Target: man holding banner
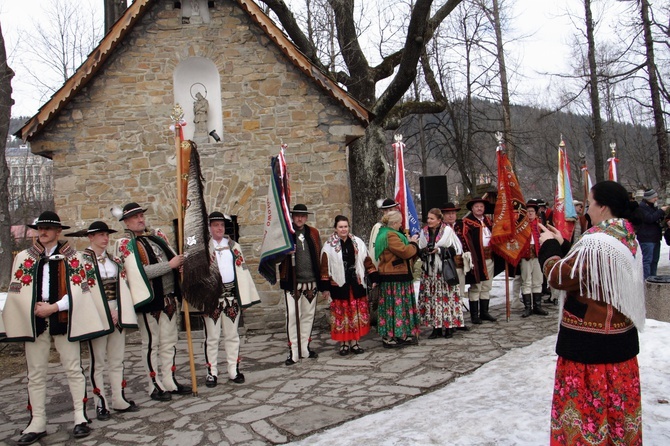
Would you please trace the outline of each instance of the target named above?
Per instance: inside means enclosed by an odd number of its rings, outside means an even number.
[[[308,358],[316,359],[319,355],[309,348],[316,307],[316,299],[318,291],[322,291],[324,287],[320,281],[320,255],[322,247],[319,231],[306,224],[310,212],[305,204],[296,204],[291,212],[294,234],[295,251],[292,256],[287,256],[279,266],[280,276],[280,288],[285,291],[285,299],[287,311],[287,332],[289,347],[289,353],[285,363],[288,366],[295,364],[301,358]]]

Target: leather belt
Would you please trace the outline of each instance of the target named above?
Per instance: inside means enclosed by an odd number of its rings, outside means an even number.
[[[486,247],[483,247],[484,260],[485,259],[492,259],[492,250],[490,246]]]

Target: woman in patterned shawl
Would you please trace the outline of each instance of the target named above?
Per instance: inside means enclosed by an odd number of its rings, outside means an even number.
[[[417,256],[419,249],[417,243],[419,235],[414,235],[409,239],[399,230],[402,223],[402,217],[399,211],[392,211],[385,215],[375,243],[375,258],[379,260],[378,266],[380,285],[380,300],[378,310],[378,333],[382,336],[383,346],[387,348],[399,347],[404,344],[414,344],[418,343],[419,325],[419,318],[415,303],[412,270],[412,261]]]
[[[598,445],[642,445],[642,437],[640,381],[637,357],[639,350],[638,331],[643,329],[645,318],[644,286],[642,264],[642,254],[633,229],[638,217],[624,187],[615,182],[607,181],[596,184],[590,191],[588,212],[593,225],[561,260],[565,245],[557,230],[542,227],[540,261],[551,287],[560,290],[560,323],[556,349],[558,355],[551,414],[551,445],[579,444]]]
[[[443,336],[442,330],[444,327],[444,338],[451,338],[456,327],[464,327],[464,322],[460,299],[458,284],[449,285],[442,276],[442,260],[447,255],[462,255],[463,251],[461,243],[452,228],[442,221],[442,214],[439,209],[433,208],[427,214],[427,224],[420,233],[419,244],[422,262],[422,271],[419,295],[419,312],[424,325],[433,326],[433,331],[427,338],[433,339]]]
[[[365,273],[371,275],[371,280],[376,281],[376,269],[367,253],[366,244],[359,238],[350,233],[349,221],[347,217],[338,214],[335,218],[335,231],[328,239],[321,250],[321,279],[324,283],[324,297],[331,297],[330,310],[331,338],[340,342],[340,356],[346,356],[351,352],[355,354],[363,354],[363,350],[357,342],[370,331],[370,319],[367,296],[365,286]]]

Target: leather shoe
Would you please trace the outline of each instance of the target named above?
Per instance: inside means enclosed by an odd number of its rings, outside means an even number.
[[[96,417],[98,421],[106,421],[110,419],[110,412],[108,409],[101,407],[97,407],[96,409],[97,417]]]
[[[170,401],[172,398],[172,394],[169,392],[164,391],[156,389],[154,389],[150,396],[152,400],[161,401]]]
[[[123,413],[128,412],[137,412],[141,409],[140,408],[134,401],[129,401],[129,406],[123,409],[114,409],[115,411]]]
[[[243,374],[238,372],[235,378],[232,378],[229,380],[235,383],[240,384],[245,382],[245,378]]]
[[[75,426],[73,430],[73,434],[74,438],[82,438],[86,437],[90,434],[91,430],[89,426],[85,422]]]
[[[177,384],[177,389],[172,391],[171,390],[171,394],[180,395],[185,395],[190,394],[192,393],[192,389],[190,386],[186,386],[179,384]]]
[[[41,438],[47,435],[47,434],[46,430],[42,432],[36,433],[34,432],[26,433],[21,436],[17,442],[17,445],[23,446],[32,444],[39,440]]]
[[[288,366],[290,366],[295,364],[298,362],[291,360],[293,359],[289,356],[285,361],[285,365]]]
[[[206,387],[212,388],[217,386],[217,377],[209,374],[206,376],[206,380],[205,383]]]
[[[318,354],[317,352],[312,350],[307,350],[309,351],[308,358],[313,359],[317,359],[319,355]]]

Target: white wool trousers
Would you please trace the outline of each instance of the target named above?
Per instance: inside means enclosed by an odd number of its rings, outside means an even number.
[[[205,353],[205,361],[208,367],[208,373],[214,376],[218,377],[218,356],[221,336],[223,335],[227,366],[228,377],[233,380],[237,375],[237,367],[239,359],[240,339],[238,331],[238,327],[240,316],[239,312],[233,321],[222,312],[216,321],[208,316],[203,316],[205,331],[204,349]]]
[[[93,390],[96,406],[107,409],[111,408],[121,410],[128,408],[130,404],[124,397],[124,365],[125,343],[125,333],[116,328],[112,333],[89,341],[90,358],[89,377]],[[110,408],[109,394],[105,390],[104,374],[107,370],[112,399]],[[117,300],[107,301],[111,311],[117,311]]]
[[[172,391],[177,390],[177,382],[175,376],[176,366],[175,362],[176,354],[176,344],[178,339],[177,310],[171,319],[162,311],[158,320],[150,313],[136,313],[142,341],[142,359],[148,379],[148,391],[150,394],[153,390]]]
[[[287,311],[287,333],[291,355],[291,359],[297,362],[299,358],[307,358],[309,355],[309,343],[311,339],[311,334],[314,321],[317,299],[316,294],[318,290],[314,289],[315,296],[310,303],[303,293],[299,291],[299,296],[296,303],[293,292],[285,291],[285,300]],[[300,338],[300,352],[298,349],[298,328],[299,326]]]
[[[490,291],[492,288],[492,282],[494,271],[494,261],[491,259],[486,259],[485,262],[489,279],[481,282],[477,284],[471,284],[468,293],[468,297],[469,301],[490,300]]]
[[[541,293],[542,287],[543,277],[538,258],[528,259],[521,259],[521,278],[522,282],[521,289],[521,294],[526,294]]]
[[[51,336],[47,329],[44,333],[40,334],[34,342],[25,342],[25,351],[28,373],[28,392],[32,418],[30,424],[22,433],[38,433],[46,431],[47,422],[45,405],[46,399],[46,384],[49,365],[49,355],[52,339],[59,354],[61,363],[66,375],[74,407],[74,425],[89,422],[85,412],[86,384],[86,379],[81,359],[79,342],[71,342],[67,340],[67,335],[59,335]]]

